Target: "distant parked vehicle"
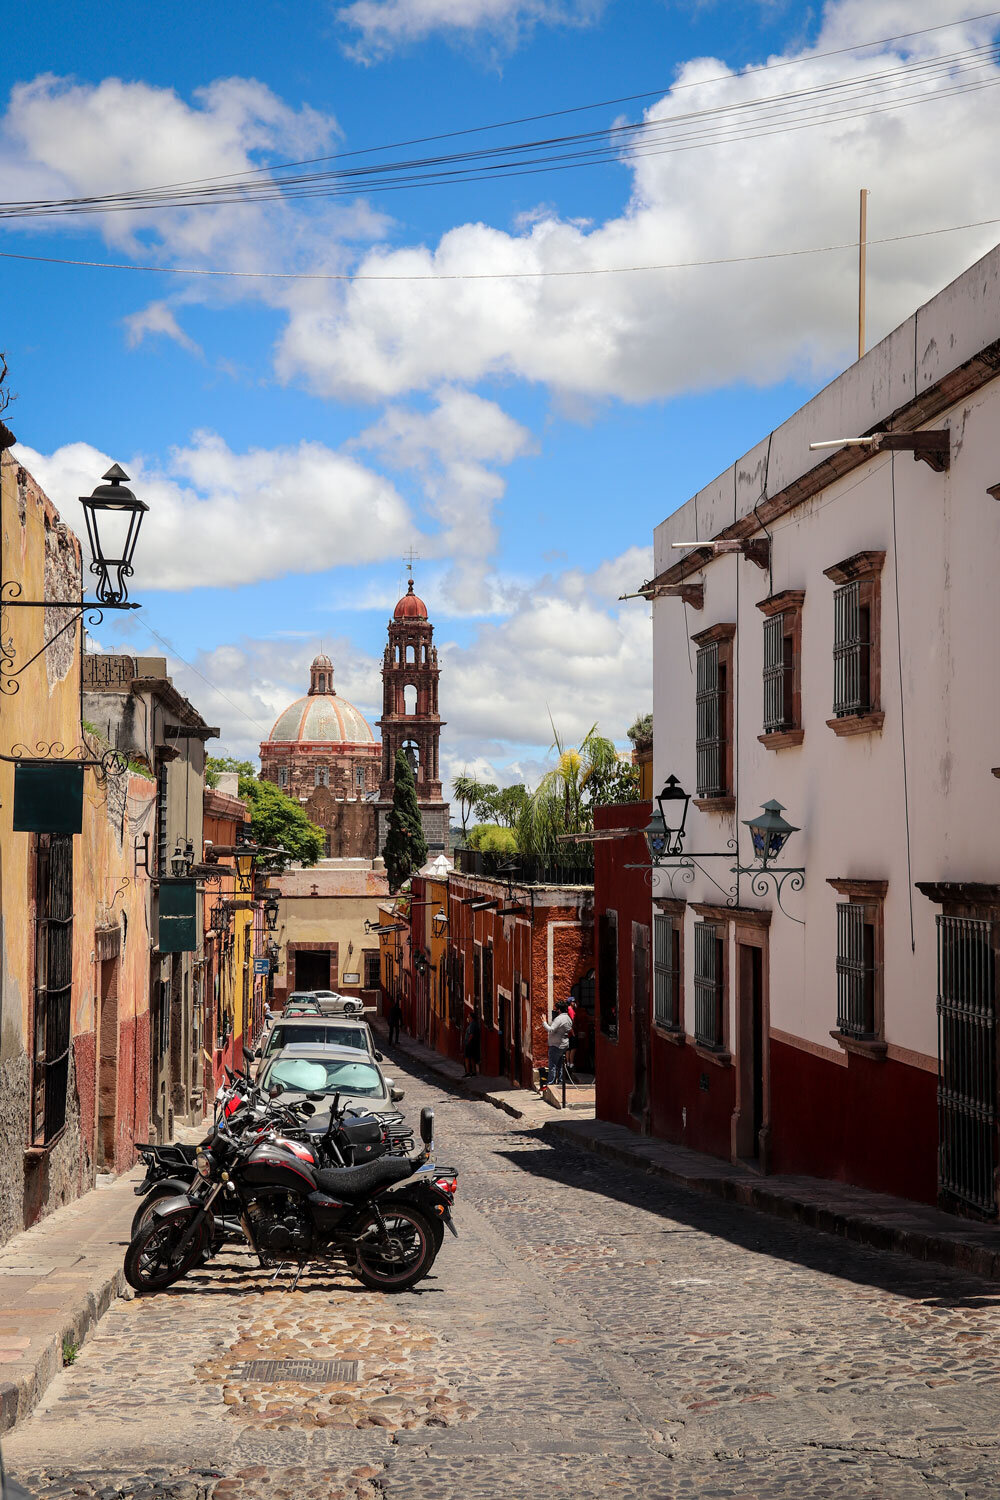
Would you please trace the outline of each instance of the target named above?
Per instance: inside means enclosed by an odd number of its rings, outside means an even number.
[[[289,1017],[283,1016],[276,1019],[254,1056],[258,1063],[258,1074],[268,1059],[283,1048],[296,1044],[342,1045],[365,1051],[377,1061],[382,1061],[380,1052],[376,1049],[371,1029],[364,1020],[339,1016],[296,1015]]]

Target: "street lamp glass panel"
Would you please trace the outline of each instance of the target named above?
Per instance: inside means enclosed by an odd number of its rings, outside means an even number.
[[[252,885],[255,854],[253,850],[240,850],[234,857],[236,871],[239,888],[242,892],[250,892]]]
[[[682,852],[685,826],[690,797],[681,786],[676,776],[670,775],[656,801],[663,822],[667,853],[677,855]]]
[[[276,930],[277,926],[279,911],[278,901],[272,897],[264,905],[264,913],[267,929],[272,932]]]
[[[744,821],[750,830],[754,854],[763,864],[767,864],[781,852],[791,834],[799,830],[782,817],[783,806],[775,800],[771,800],[764,804],[761,812],[756,818]]]
[[[103,604],[119,604],[128,600],[127,579],[133,575],[132,560],[143,516],[149,507],[122,483],[130,477],[116,463],[103,477],[107,482],[96,487],[92,496],[79,498],[83,507],[92,559],[90,570],[97,578],[96,596]]]
[[[667,841],[666,829],[662,815],[657,808],[653,813],[649,823],[643,831],[650,853],[651,860],[654,864],[666,854]]]

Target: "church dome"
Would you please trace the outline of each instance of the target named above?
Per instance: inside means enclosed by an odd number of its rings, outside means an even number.
[[[340,695],[312,693],[297,700],[284,710],[275,723],[269,736],[269,742],[373,743],[375,738],[371,728],[360,711]]]
[[[395,608],[394,615],[394,620],[415,619],[427,620],[428,616],[427,606],[414,592],[414,583],[411,577],[408,586],[407,594],[400,599]]]
[[[278,718],[271,731],[268,742],[347,743],[374,743],[374,736],[371,728],[361,713],[347,700],[336,694],[333,684],[333,663],[327,654],[320,653],[311,662],[309,693],[291,704]]]

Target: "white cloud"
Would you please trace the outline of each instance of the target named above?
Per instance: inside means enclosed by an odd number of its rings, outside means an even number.
[[[344,49],[359,61],[372,62],[436,33],[467,42],[484,37],[505,50],[511,50],[538,25],[581,26],[594,22],[604,9],[604,0],[357,0],[337,11],[339,21],[360,34],[360,40]]]
[[[497,537],[493,511],[507,489],[504,480],[487,464],[506,464],[537,449],[533,435],[494,403],[468,391],[448,387],[439,393],[435,408],[426,412],[403,407],[389,407],[378,421],[359,436],[351,446],[376,453],[390,468],[407,470],[418,475],[428,508],[442,529],[433,544],[433,554],[457,560],[443,586],[450,605],[479,612],[489,607],[484,589],[485,561],[495,550]]]
[[[835,254],[672,271],[509,280],[357,281],[293,307],[278,352],[278,373],[328,396],[378,400],[441,384],[513,377],[547,386],[561,396],[616,397],[636,403],[739,381],[763,384],[797,373],[825,372],[850,355],[856,303],[856,254],[849,249]],[[869,232],[873,239],[994,216],[993,169],[1000,138],[995,89],[947,96],[957,79],[948,73],[920,85],[937,102],[695,150],[630,158],[632,192],[624,211],[589,230],[550,211],[517,233],[481,222],[455,225],[434,245],[372,248],[355,268],[362,275],[458,276],[497,272],[598,272],[600,268],[746,256],[850,241],[856,233],[858,187],[870,187]],[[888,48],[812,61],[800,55],[779,71],[735,75],[716,59],[695,60],[682,69],[674,89],[645,113],[648,121],[880,73],[898,78],[905,63],[984,41],[996,24],[982,21]],[[883,334],[996,241],[996,228],[870,248],[868,322],[873,334]],[[901,0],[897,3],[842,0],[827,6],[815,51],[939,23],[967,8],[956,0]],[[973,80],[1000,84],[1000,66],[987,62]]]
[[[180,589],[197,586],[234,586],[295,572],[312,573],[336,566],[370,563],[393,557],[418,533],[406,505],[388,480],[348,456],[314,442],[236,454],[214,433],[199,432],[187,447],[175,449],[162,469],[140,458],[125,460],[134,491],[150,505],[140,536],[136,564],[145,588]],[[70,443],[46,456],[20,444],[15,451],[74,527],[78,525],[77,496],[89,493],[113,460],[87,443]]]
[[[154,301],[145,308],[125,317],[124,321],[126,328],[129,347],[136,347],[142,343],[147,335],[162,335],[175,342],[190,353],[203,357],[203,350],[180,326],[172,309],[164,301]]]

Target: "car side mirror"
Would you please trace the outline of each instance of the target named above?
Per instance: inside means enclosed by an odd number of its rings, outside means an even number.
[[[253,1059],[258,1060],[262,1057],[263,1053],[262,1048],[258,1047],[252,1051],[250,1055]]]
[[[282,1092],[281,1087],[275,1083],[270,1086],[268,1090],[268,1097],[272,1099],[279,1097]]]
[[[394,1087],[389,1089],[390,1096],[390,1100],[395,1103],[401,1102],[404,1098],[404,1091]]]

